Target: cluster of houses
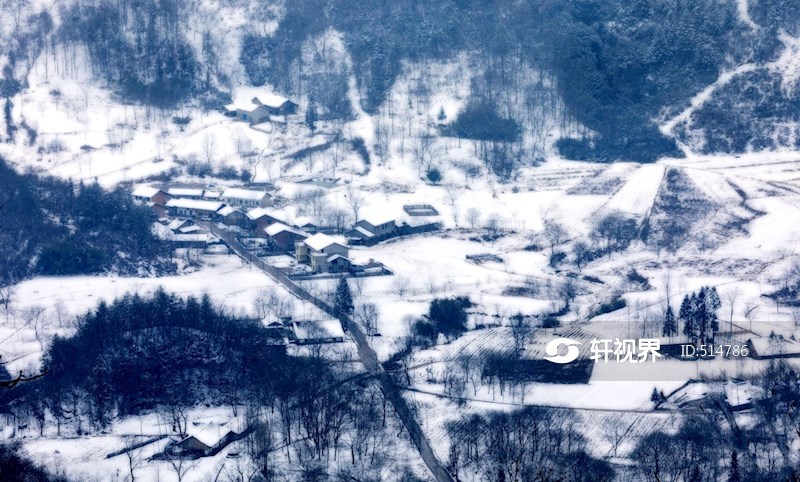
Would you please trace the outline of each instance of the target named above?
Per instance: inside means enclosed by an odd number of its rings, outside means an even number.
[[[220,189],[191,185],[165,185],[161,186],[140,186],[132,192],[135,202],[151,207],[171,233],[168,239],[180,248],[203,248],[218,241],[199,221],[208,221],[236,227],[249,235],[266,240],[268,253],[292,253],[297,262],[307,266],[310,273],[346,273],[353,269],[349,254],[349,245],[371,245],[383,240],[403,235],[440,229],[439,213],[430,205],[406,205],[402,216],[365,216],[344,236],[332,235],[331,231],[319,227],[307,218],[296,218],[293,224],[286,222],[280,212],[273,208],[273,197],[268,191],[269,185],[253,185]]]

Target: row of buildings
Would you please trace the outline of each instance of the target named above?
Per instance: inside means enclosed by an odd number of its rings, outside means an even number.
[[[248,236],[266,239],[268,253],[292,253],[299,263],[309,266],[312,273],[339,273],[352,271],[352,264],[349,258],[349,245],[372,245],[380,241],[403,235],[440,229],[439,213],[430,205],[405,205],[400,216],[380,215],[364,216],[344,236],[334,235],[331,230],[318,226],[308,218],[296,218],[293,223],[287,222],[279,211],[273,208],[273,197],[264,185],[220,189],[181,185],[165,186],[141,186],[133,191],[134,201],[149,206],[172,232],[172,240],[180,243],[180,247],[199,248],[212,235],[198,226],[187,226],[185,222],[206,221],[222,223],[228,226],[235,226]]]

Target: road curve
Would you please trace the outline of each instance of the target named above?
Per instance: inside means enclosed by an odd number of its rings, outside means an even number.
[[[239,242],[233,234],[209,222],[204,222],[206,226],[240,257],[260,269],[300,299],[307,301],[331,316],[339,319],[343,326],[350,334],[357,346],[359,356],[366,370],[379,381],[384,396],[392,405],[404,425],[420,455],[437,482],[455,482],[452,477],[437,458],[406,400],[402,395],[402,391],[379,362],[376,354],[369,344],[366,336],[357,324],[349,317],[337,317],[332,306],[309,293],[298,285],[282,272],[252,254]]]

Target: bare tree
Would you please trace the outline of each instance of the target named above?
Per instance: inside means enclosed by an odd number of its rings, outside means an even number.
[[[333,168],[332,171],[332,175],[335,176],[339,166],[341,162],[345,156],[346,150],[341,140],[336,139],[331,145],[330,150],[330,160]]]
[[[725,292],[724,297],[724,302],[728,309],[730,331],[732,334],[733,330],[733,318],[735,311],[737,299],[741,296],[741,291],[739,287],[735,287]]]
[[[606,419],[603,425],[603,435],[604,437],[611,447],[613,457],[617,457],[618,449],[625,440],[633,424],[622,423],[620,419]]]
[[[278,319],[292,315],[293,307],[292,301],[284,296],[277,290],[273,287],[269,287],[258,291],[254,300],[253,305],[256,316],[261,319],[270,318]]]
[[[410,288],[410,283],[409,279],[401,275],[395,276],[393,281],[392,286],[394,293],[398,295],[402,299],[404,299],[405,295],[409,292]]]
[[[170,468],[175,472],[178,482],[182,482],[184,478],[188,473],[196,464],[196,462],[185,458],[180,456],[171,456],[166,459]]]
[[[757,316],[757,312],[759,308],[758,304],[751,302],[745,303],[744,312],[744,317],[748,320],[749,324],[748,330],[752,332],[752,323],[756,316]]]
[[[493,243],[497,236],[501,228],[501,221],[499,215],[495,213],[493,213],[488,216],[484,226]]]
[[[215,156],[216,150],[216,138],[214,134],[210,133],[206,133],[201,140],[201,145],[202,153],[206,162],[209,164],[211,164]]]
[[[562,243],[567,239],[567,232],[560,224],[554,221],[546,220],[544,222],[543,233],[549,244],[551,254],[551,258],[554,255],[556,247]]]
[[[481,215],[479,210],[473,207],[468,209],[466,213],[466,220],[469,225],[471,230],[475,230],[476,227],[479,222]]]
[[[141,448],[133,448],[138,442],[138,437],[134,437],[133,443],[131,448],[125,451],[125,454],[128,461],[128,465],[130,480],[130,482],[135,482],[135,470],[139,468],[141,464]]]
[[[17,289],[15,285],[9,284],[10,285],[0,286],[0,303],[3,307],[6,315],[6,319],[8,319],[11,304],[14,300],[16,295]]]
[[[573,262],[579,271],[587,264],[590,250],[588,245],[583,241],[578,241],[572,246]]]
[[[351,219],[347,211],[336,207],[330,207],[322,212],[321,220],[324,226],[328,227],[334,230],[335,232],[340,233],[344,232]]]
[[[361,193],[356,190],[351,184],[347,186],[346,194],[347,202],[353,214],[354,220],[357,223],[359,219],[359,215],[360,211],[364,204],[365,200]]]
[[[379,316],[378,306],[373,303],[359,303],[356,307],[354,316],[356,320],[365,330],[368,336],[376,335]]]
[[[24,325],[31,327],[34,331],[35,338],[43,348],[42,330],[44,319],[43,315],[46,309],[45,307],[37,305],[27,307],[21,311],[21,314]]]
[[[516,356],[520,356],[531,339],[533,334],[533,326],[527,317],[520,313],[518,313],[510,318],[509,323],[514,344],[514,351]]]
[[[413,155],[418,168],[418,176],[422,175],[423,170],[430,170],[435,159],[435,151],[433,143],[433,137],[428,135],[424,135],[417,138],[413,148]]]
[[[458,226],[458,212],[456,206],[459,196],[459,187],[453,184],[449,184],[445,186],[445,191],[448,205],[450,206],[453,214],[454,221]]]

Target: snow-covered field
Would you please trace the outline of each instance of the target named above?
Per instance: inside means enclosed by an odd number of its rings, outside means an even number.
[[[238,182],[193,178],[185,170],[193,161],[249,173],[252,181],[275,183],[278,210],[289,223],[335,206],[354,218],[401,217],[403,204],[432,204],[439,212],[444,231],[386,241],[372,247],[352,247],[349,258],[360,265],[375,259],[394,274],[350,280],[356,303],[376,303],[379,313],[377,332],[369,341],[383,362],[403,348],[413,321],[426,314],[433,298],[468,295],[472,303],[469,326],[490,325],[412,355],[414,377],[407,398],[420,408],[420,421],[441,459],[448,458],[444,423],[469,413],[531,405],[572,408],[580,412],[595,455],[608,457],[609,445],[597,431],[611,417],[622,417],[640,435],[659,428],[675,428],[679,414],[650,412],[653,388],[666,393],[695,377],[752,376],[764,367],[760,361],[664,362],[669,376],[639,374],[639,381],[608,381],[599,367],[587,385],[532,383],[502,394],[486,386],[467,392],[466,406],[446,397],[441,375],[461,355],[511,349],[510,317],[516,314],[541,315],[556,312],[563,306],[559,289],[568,279],[575,281],[576,293],[559,329],[599,338],[660,337],[662,315],[668,302],[676,312],[684,296],[705,286],[716,286],[724,303],[719,312],[723,331],[732,326],[742,341],[775,333],[788,339],[800,337],[800,314],[763,296],[780,288],[784,275],[800,257],[800,152],[755,153],[738,156],[690,156],[646,165],[623,163],[607,165],[562,160],[547,150],[545,162],[522,165],[513,179],[504,183],[486,172],[471,142],[436,136],[428,148],[444,178],[437,184],[426,181],[416,140],[429,132],[441,108],[450,120],[462,106],[469,91],[468,58],[428,66],[433,72],[427,102],[411,103],[411,90],[421,70],[406,68],[391,93],[386,108],[373,117],[361,110],[358,87],[349,88],[355,119],[338,126],[322,122],[313,135],[298,115],[285,126],[266,124],[254,127],[189,105],[171,113],[118,102],[110,91],[95,80],[81,54],[68,75],[58,73],[43,55],[31,67],[26,88],[14,98],[13,117],[38,131],[36,142],[29,146],[21,134],[13,144],[0,144],[0,154],[20,169],[113,187],[175,170],[174,180],[226,184]],[[232,255],[204,254],[201,268],[155,279],[108,276],[39,277],[17,283],[10,310],[0,311],[0,351],[9,371],[36,370],[52,336],[72,334],[77,316],[127,293],[149,294],[160,287],[183,296],[207,294],[234,313],[252,315],[259,291],[272,288],[292,301],[295,319],[320,319],[326,315],[295,297],[262,272]],[[728,237],[712,248],[699,250],[694,239],[674,253],[658,252],[637,239],[626,251],[603,256],[579,268],[571,263],[570,251],[577,240],[588,240],[597,217],[617,211],[641,223],[650,216],[668,169],[679,169],[720,209],[706,214],[703,229],[713,229],[733,218],[744,220],[742,230],[725,229]],[[130,461],[124,456],[105,458],[137,437],[166,433],[154,415],[118,421],[108,433],[77,437],[58,437],[49,428],[43,437],[24,431],[24,450],[34,459],[73,476],[123,480]],[[291,155],[333,140],[335,128],[348,140],[364,138],[372,162],[368,165],[345,143],[296,159]],[[230,449],[196,463],[185,480],[210,480],[222,465],[238,463],[225,456]],[[568,259],[556,268],[549,266],[550,249],[542,230],[547,223],[559,223],[567,234],[554,248],[565,252]],[[141,480],[178,480],[174,469],[163,463],[141,463]],[[691,118],[716,86],[692,99],[691,106],[664,125],[665,133]],[[540,343],[556,336],[556,331],[540,329],[529,343],[528,353],[541,356]],[[262,89],[244,85],[240,72],[231,97],[244,101]],[[324,193],[319,207],[293,203],[299,194],[319,189]],[[651,288],[639,292],[625,280],[632,268],[647,280]],[[319,294],[332,291],[335,279],[302,282]],[[390,125],[393,134],[381,157],[375,153],[381,130]],[[622,297],[627,307],[596,316],[601,304]],[[314,177],[336,178],[329,186],[315,187],[301,181]],[[229,29],[240,29],[235,11],[220,16]],[[473,178],[459,171],[464,163],[480,167],[480,175]],[[467,255],[496,255],[500,261],[474,262]],[[720,85],[751,68],[744,66],[720,78]],[[142,450],[142,460],[165,444],[164,440]],[[203,409],[196,417],[214,416],[216,409]],[[186,126],[177,126],[173,117],[189,117]],[[355,195],[362,201],[356,210],[351,202]],[[558,137],[558,128],[551,126],[550,137]],[[408,446],[397,449],[410,459]]]

